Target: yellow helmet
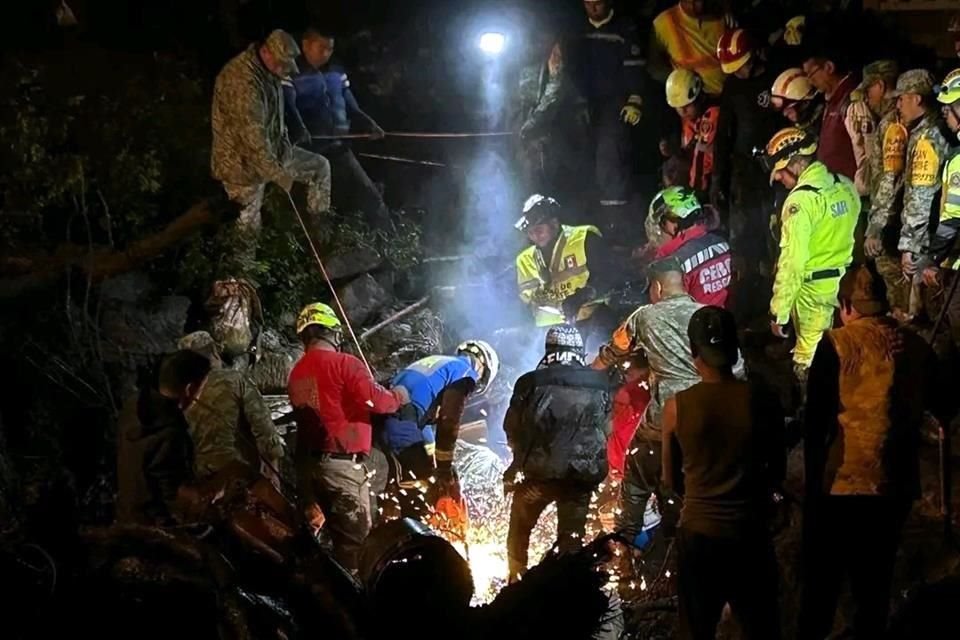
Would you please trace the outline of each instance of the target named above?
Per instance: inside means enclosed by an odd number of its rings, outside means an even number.
[[[806,21],[805,16],[799,15],[788,20],[785,25],[784,36],[784,42],[790,46],[798,46],[802,44],[803,37],[806,25]]]
[[[304,307],[300,312],[297,318],[296,325],[296,331],[299,335],[307,326],[316,325],[338,332],[341,328],[341,322],[334,311],[329,305],[322,303],[314,303]]]
[[[699,97],[703,89],[703,80],[695,71],[679,68],[672,71],[666,81],[666,98],[668,105],[674,108],[679,108],[690,104]]]
[[[780,130],[771,138],[766,147],[766,163],[770,171],[770,184],[774,182],[776,172],[784,169],[795,155],[813,155],[817,149],[817,141],[802,129],[795,127],[789,127]]]
[[[952,104],[960,100],[960,69],[955,69],[946,75],[942,83],[934,88],[935,94],[939,102],[946,105]]]

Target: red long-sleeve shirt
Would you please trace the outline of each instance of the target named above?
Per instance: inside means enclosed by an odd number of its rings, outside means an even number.
[[[620,475],[624,473],[625,461],[630,443],[634,436],[643,414],[650,400],[650,392],[647,382],[638,381],[625,383],[615,394],[613,402],[613,429],[607,445],[608,461],[611,469]]]
[[[352,355],[326,350],[309,350],[296,364],[291,372],[288,383],[288,392],[295,414],[301,441],[311,452],[369,454],[372,442],[371,414],[388,414],[396,412],[401,405],[397,395],[377,384],[361,361]]]

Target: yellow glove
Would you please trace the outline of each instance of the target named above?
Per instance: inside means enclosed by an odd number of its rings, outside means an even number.
[[[639,106],[635,104],[629,103],[623,107],[620,113],[623,122],[631,126],[635,126],[640,122],[641,116],[641,110]]]

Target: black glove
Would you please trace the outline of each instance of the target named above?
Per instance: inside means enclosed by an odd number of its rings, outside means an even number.
[[[590,286],[579,289],[565,299],[562,303],[562,310],[567,320],[576,320],[581,307],[596,297],[596,291]]]
[[[506,469],[502,477],[504,495],[511,493],[516,489],[517,483],[517,478],[518,470],[511,465],[511,466]]]

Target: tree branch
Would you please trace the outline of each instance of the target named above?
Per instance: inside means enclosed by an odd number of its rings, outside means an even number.
[[[34,265],[31,271],[20,276],[0,280],[0,299],[12,298],[34,289],[49,285],[64,275],[67,266],[83,270],[91,281],[97,281],[132,270],[186,239],[204,227],[220,223],[222,217],[212,209],[208,201],[203,201],[194,205],[160,231],[134,242],[125,249],[116,251],[102,248],[91,251],[89,247],[70,243],[61,244],[52,255],[41,257],[32,257],[28,260]]]

